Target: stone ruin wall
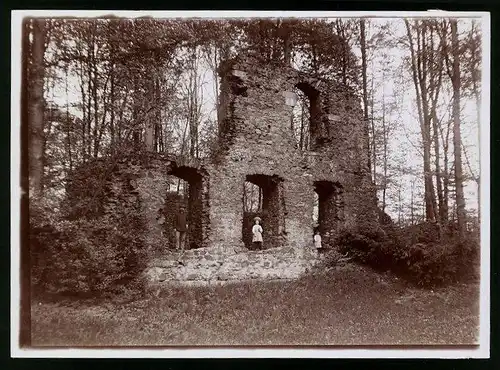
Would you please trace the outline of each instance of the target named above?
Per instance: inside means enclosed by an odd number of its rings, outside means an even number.
[[[342,228],[353,229],[367,222],[376,220],[375,191],[371,182],[367,156],[366,139],[359,99],[344,86],[327,81],[315,79],[282,65],[264,64],[253,58],[240,58],[221,64],[221,112],[219,146],[211,158],[203,163],[186,163],[158,153],[149,153],[140,161],[123,160],[109,183],[108,205],[126,200],[139,202],[147,225],[144,235],[148,249],[159,252],[151,260],[145,274],[152,284],[168,281],[204,282],[264,278],[293,278],[299,276],[314,266],[319,258],[312,244],[314,191],[320,192],[320,226],[325,244],[330,243]],[[166,190],[168,173],[189,181],[188,213],[194,215],[190,244],[195,248],[180,254],[169,250],[175,240],[172,235],[165,234],[165,223],[173,221]],[[246,179],[260,186],[264,192],[264,208],[270,211],[264,217],[264,238],[266,250],[260,252],[248,251],[243,245],[242,231],[243,217],[243,187]],[[316,144],[312,151],[303,152],[298,149],[290,127],[292,111],[290,99],[295,86],[315,97],[311,102],[311,138]]]
[[[270,279],[297,278],[312,268],[318,261],[318,255],[312,246],[314,190],[320,192],[320,225],[325,243],[331,242],[342,228],[353,229],[367,222],[376,220],[375,193],[370,179],[365,136],[359,99],[344,86],[311,78],[287,67],[265,64],[251,58],[240,58],[225,63],[220,67],[221,81],[220,133],[218,149],[205,165],[208,174],[210,229],[208,236],[210,247],[188,251],[178,259],[173,256],[155,261],[148,273],[151,280],[160,283],[164,281],[212,282],[259,278]],[[264,195],[264,220],[264,251],[248,251],[243,245],[243,187],[246,180],[262,187]],[[313,90],[311,95],[316,94],[314,102],[311,136],[318,143],[312,152],[302,152],[298,149],[290,127],[293,106],[287,104],[295,86]]]
[[[212,224],[212,244],[223,245],[241,245],[241,228],[234,225],[241,225],[243,220],[242,187],[247,176],[262,175],[279,178],[276,212],[283,224],[273,230],[275,238],[283,245],[299,248],[310,246],[312,242],[314,187],[322,182],[340,185],[336,191],[340,193],[342,199],[326,199],[322,201],[332,203],[330,207],[319,207],[328,210],[337,209],[338,212],[322,212],[323,228],[333,237],[340,228],[355,228],[362,221],[375,219],[374,192],[370,179],[360,103],[358,98],[344,86],[325,81],[321,81],[302,74],[291,68],[270,64],[264,64],[252,58],[231,60],[221,66],[221,132],[219,150],[216,154],[214,164],[210,166],[210,218],[218,221]],[[298,149],[290,127],[290,119],[293,107],[286,103],[295,86],[312,90],[317,95],[312,133],[312,139],[322,143],[312,152],[302,152]]]
[[[181,204],[186,206],[189,213],[195,216],[192,220],[190,238],[186,240],[186,245],[193,248],[208,247],[207,237],[209,226],[209,216],[203,203],[207,203],[208,193],[206,186],[207,178],[200,166],[185,165],[174,157],[160,153],[142,153],[138,156],[125,156],[118,161],[109,172],[105,187],[106,195],[103,207],[103,214],[113,215],[117,209],[136,209],[141,215],[145,228],[142,236],[146,247],[151,255],[160,255],[167,250],[175,248],[174,217]],[[188,190],[185,197],[173,191],[169,191],[169,175],[188,181]]]

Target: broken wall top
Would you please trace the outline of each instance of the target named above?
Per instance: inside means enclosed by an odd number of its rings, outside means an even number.
[[[277,79],[282,81],[283,87],[288,87],[300,84],[305,84],[311,86],[324,96],[341,94],[348,98],[353,99],[354,105],[358,105],[361,110],[359,97],[353,88],[336,81],[321,77],[318,77],[308,73],[300,71],[280,61],[267,61],[255,55],[249,55],[241,54],[233,58],[221,62],[218,69],[219,77],[223,78],[228,75],[232,75],[240,78],[249,84],[255,78],[260,76],[264,78]],[[353,110],[358,107],[352,106]]]
[[[250,146],[255,150],[265,144],[272,142],[277,150],[286,150],[290,153],[297,151],[297,143],[291,127],[292,113],[298,98],[296,92],[301,89],[310,99],[310,135],[315,144],[311,151],[324,154],[325,159],[331,159],[345,168],[365,166],[368,153],[363,143],[367,140],[360,100],[351,88],[340,83],[306,74],[279,62],[266,62],[255,56],[241,56],[222,62],[219,68],[221,78],[219,122],[220,147],[227,149],[239,141],[240,146]],[[300,153],[296,155],[304,156],[308,153]]]

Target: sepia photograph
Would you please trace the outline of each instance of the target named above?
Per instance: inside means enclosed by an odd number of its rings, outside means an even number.
[[[360,356],[358,349],[446,351],[448,357],[472,356],[480,348],[483,357],[489,355],[489,13],[416,12],[409,14],[338,12],[94,12],[46,11],[13,11],[12,24],[12,281],[12,350],[19,356],[50,356],[50,350],[119,350],[125,358],[128,350],[166,349],[182,358],[188,350],[230,349],[297,350],[352,350],[351,356]]]

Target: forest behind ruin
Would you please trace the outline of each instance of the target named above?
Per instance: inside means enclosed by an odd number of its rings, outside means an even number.
[[[22,93],[21,118],[28,128],[29,182],[22,185],[29,190],[30,232],[35,235],[31,253],[46,254],[45,261],[59,261],[48,270],[37,256],[32,259],[35,278],[54,289],[54,283],[75,290],[100,290],[125,276],[133,276],[144,266],[137,262],[141,243],[132,214],[119,217],[119,228],[110,221],[80,219],[68,221],[66,216],[71,212],[66,201],[66,187],[74,172],[87,165],[92,169],[96,160],[109,161],[125,153],[132,155],[145,149],[192,158],[207,158],[217,144],[220,82],[217,72],[220,62],[239,55],[254,54],[270,63],[283,63],[305,73],[339,82],[356,92],[363,110],[365,128],[369,135],[369,165],[383,222],[407,235],[428,223],[438,235],[414,239],[394,249],[384,235],[371,256],[357,255],[359,260],[381,266],[394,264],[394,258],[417,272],[419,282],[427,283],[437,275],[442,277],[455,267],[449,256],[456,256],[462,265],[468,257],[455,247],[465,243],[477,252],[480,208],[479,131],[481,116],[482,35],[480,21],[472,19],[419,18],[415,19],[363,18],[313,19],[155,19],[151,18],[55,19],[24,19],[22,34]],[[307,97],[300,95],[289,125],[299,150],[309,150]],[[244,195],[244,209],[251,212],[262,197],[249,186]],[[338,242],[347,245],[366,245],[366,239],[351,235]],[[181,179],[172,178],[170,191],[183,192],[186,186]],[[87,178],[99,181],[98,166]],[[57,277],[58,269],[69,274],[66,280]],[[410,255],[424,262],[420,265],[408,260]],[[82,284],[81,275],[95,279]],[[444,235],[451,235],[454,240],[443,240]],[[138,270],[131,274],[130,265]]]
[[[219,81],[217,70],[219,62],[245,52],[257,53],[270,61],[279,61],[311,74],[339,81],[355,89],[359,94],[370,139],[370,166],[377,189],[379,207],[401,225],[411,225],[426,220],[445,222],[451,219],[464,224],[477,223],[479,208],[479,152],[478,147],[481,95],[481,31],[479,22],[472,19],[250,19],[199,20],[185,19],[34,19],[25,21],[23,33],[23,66],[30,72],[26,75],[30,123],[30,187],[33,195],[42,196],[54,209],[64,194],[65,182],[69,173],[85,162],[149,143],[154,150],[201,158],[208,156],[217,139]],[[290,122],[300,149],[308,150],[307,110],[302,96]]]

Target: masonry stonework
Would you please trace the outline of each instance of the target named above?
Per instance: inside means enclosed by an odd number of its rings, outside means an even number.
[[[310,245],[312,239],[314,190],[318,193],[320,200],[320,229],[327,240],[334,237],[340,228],[354,228],[362,222],[376,219],[375,198],[368,167],[368,156],[364,144],[366,139],[359,99],[345,86],[328,81],[313,78],[286,66],[275,64],[265,64],[254,58],[246,57],[225,62],[220,66],[221,82],[221,130],[219,150],[215,153],[213,162],[209,165],[210,185],[211,219],[218,221],[212,224],[212,243],[219,245],[242,245],[241,228],[235,227],[243,222],[242,190],[244,181],[250,178],[276,179],[275,192],[256,181],[251,181],[273,193],[268,197],[272,211],[268,221],[264,220],[264,234],[268,233],[268,242],[271,246],[284,245],[300,248]],[[290,125],[294,87],[298,88],[310,97],[311,151],[303,152],[298,149]]]
[[[337,83],[312,77],[281,64],[265,63],[247,55],[221,63],[219,71],[221,79],[219,117],[219,144],[210,157],[203,161],[174,157],[160,153],[146,153],[140,161],[122,160],[109,179],[107,204],[115,207],[127,200],[140,203],[146,226],[144,239],[149,248],[159,252],[152,257],[145,275],[153,284],[168,281],[219,281],[264,278],[295,278],[306,272],[317,262],[318,256],[313,247],[313,212],[315,191],[319,200],[319,215],[318,226],[325,244],[331,244],[342,229],[354,230],[377,220],[376,198],[368,166],[367,138],[359,99],[349,88]],[[188,215],[190,225],[188,249],[185,253],[172,251],[173,235],[165,226],[170,224],[181,200],[173,202],[168,192],[167,175],[176,176],[190,183],[187,195]],[[248,224],[243,205],[243,192],[245,180],[258,185],[263,192],[262,211],[264,251],[249,251],[244,244],[243,225]],[[310,99],[310,150],[302,151],[298,147],[290,125],[296,89],[300,89]]]

